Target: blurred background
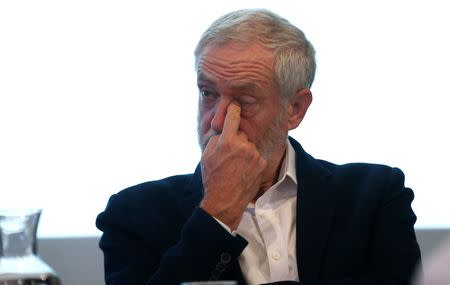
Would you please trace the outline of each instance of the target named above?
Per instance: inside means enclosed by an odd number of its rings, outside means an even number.
[[[200,156],[196,135],[197,92],[193,52],[198,39],[209,24],[224,13],[241,8],[267,8],[281,15],[303,30],[316,48],[318,69],[312,89],[314,101],[304,121],[292,134],[312,156],[337,163],[366,162],[386,164],[401,168],[406,176],[406,184],[417,194],[412,206],[418,217],[416,227],[422,247],[427,252],[450,232],[448,169],[450,139],[448,135],[450,91],[448,81],[450,54],[448,5],[446,1],[199,1],[45,1],[1,1],[0,7],[0,207],[38,207],[43,209],[38,232],[42,254],[57,271],[61,272],[64,284],[75,285],[83,279],[76,275],[77,270],[87,270],[85,284],[96,284],[102,280],[101,253],[96,247],[100,233],[95,227],[95,216],[105,208],[109,196],[131,185],[176,174],[193,172]]]

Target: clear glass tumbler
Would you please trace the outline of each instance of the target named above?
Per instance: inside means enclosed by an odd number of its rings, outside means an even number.
[[[1,245],[0,260],[0,285],[60,285],[61,283],[54,270],[41,259],[37,254],[36,239],[37,227],[41,211],[40,209],[0,209],[0,241]]]

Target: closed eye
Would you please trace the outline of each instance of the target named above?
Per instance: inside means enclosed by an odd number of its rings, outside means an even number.
[[[250,96],[242,96],[242,97],[238,99],[239,103],[243,106],[251,106],[251,105],[256,103],[257,101],[254,97]]]

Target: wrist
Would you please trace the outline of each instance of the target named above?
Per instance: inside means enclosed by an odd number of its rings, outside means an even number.
[[[201,208],[207,213],[215,219],[221,223],[229,228],[230,233],[231,233],[236,230],[239,224],[242,217],[243,211],[239,211],[235,208],[234,207],[230,209],[219,209],[215,207],[204,201],[202,201],[200,205],[200,209]]]

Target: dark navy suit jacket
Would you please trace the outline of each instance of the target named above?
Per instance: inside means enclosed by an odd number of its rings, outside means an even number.
[[[297,208],[297,243],[296,250],[299,276],[301,284],[408,284],[416,266],[420,263],[420,253],[413,226],[417,218],[411,208],[414,193],[404,186],[404,175],[399,169],[378,165],[360,163],[339,165],[316,159],[307,154],[295,140],[290,139],[296,152],[296,163],[298,183]],[[194,174],[175,176],[134,186],[112,196],[105,210],[97,219],[97,226],[103,233],[99,244],[104,254],[106,284],[179,284],[183,281],[206,280],[236,280],[241,284],[245,284],[237,259],[248,243],[238,235],[234,237],[225,230],[210,216],[198,207],[203,195],[200,166]]]

